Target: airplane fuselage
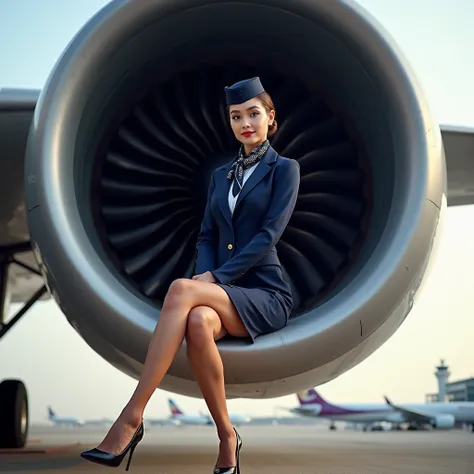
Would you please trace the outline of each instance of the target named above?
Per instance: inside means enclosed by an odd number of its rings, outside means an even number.
[[[56,425],[75,426],[82,426],[83,424],[81,421],[73,418],[50,418],[50,421]]]
[[[201,425],[214,424],[212,417],[208,416],[184,414],[175,414],[172,418],[178,421],[183,424],[196,425]],[[245,415],[235,414],[230,414],[231,423],[237,425],[247,423],[250,421],[250,417]]]
[[[172,420],[178,421],[182,424],[191,425],[205,425],[212,424],[212,418],[203,416],[196,415],[180,414],[176,414],[172,416]]]
[[[406,420],[402,413],[385,404],[348,404],[331,407],[323,407],[320,403],[315,403],[293,409],[292,412],[302,415],[319,417],[334,420],[363,423],[368,422],[384,421],[396,423],[401,423]],[[463,423],[474,423],[474,402],[457,402],[455,403],[406,404],[399,405],[409,410],[419,411],[431,415],[449,414],[455,417],[456,422]]]

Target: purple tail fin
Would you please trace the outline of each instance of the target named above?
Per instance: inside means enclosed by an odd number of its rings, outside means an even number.
[[[328,405],[328,404],[319,394],[314,388],[312,388],[302,392],[298,392],[297,395],[300,405],[315,404]]]
[[[299,402],[302,407],[313,404],[316,405],[320,405],[320,415],[331,414],[338,414],[345,413],[348,411],[341,407],[332,404],[327,402],[314,388],[305,391],[297,393],[297,395]]]
[[[363,413],[363,411],[359,411],[348,408],[342,406],[338,406],[330,403],[323,399],[315,389],[310,389],[303,392],[296,393],[301,407],[304,407],[312,404],[320,406],[319,416],[342,415],[358,413]]]

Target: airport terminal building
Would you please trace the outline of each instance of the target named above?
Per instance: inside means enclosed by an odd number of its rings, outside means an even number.
[[[468,379],[460,380],[448,383],[446,383],[446,400],[452,402],[466,401],[470,401],[474,402],[474,378],[470,378]],[[438,393],[430,393],[425,396],[426,403],[434,402],[438,402]]]

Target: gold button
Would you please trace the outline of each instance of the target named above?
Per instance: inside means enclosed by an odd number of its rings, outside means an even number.
[[[230,251],[233,247],[233,245],[232,244],[228,244],[228,246],[227,246]]]

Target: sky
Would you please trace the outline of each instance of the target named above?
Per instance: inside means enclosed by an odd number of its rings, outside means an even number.
[[[474,293],[472,289],[474,258],[474,205],[447,209],[444,240],[432,272],[412,312],[396,334],[377,351],[356,367],[319,388],[323,396],[333,402],[383,402],[383,395],[388,395],[396,402],[423,402],[426,393],[437,390],[434,367],[443,357],[450,368],[452,380],[474,376]],[[51,404],[59,415],[85,418],[116,417],[135,387],[136,381],[119,372],[90,349],[68,323],[54,302],[44,302],[36,305],[0,342],[0,378],[20,378],[27,384],[30,398],[30,415],[33,422],[46,421],[46,407]],[[471,90],[474,79],[474,61],[466,59],[474,48],[474,30],[472,26],[474,7],[472,0],[412,0],[409,9],[401,9],[398,3],[385,0],[360,0],[361,4],[371,12],[396,40],[417,74],[428,98],[435,117],[440,123],[474,127],[474,95]],[[101,0],[0,0],[0,87],[41,88],[56,60],[76,32],[107,1]],[[275,407],[297,405],[296,396],[291,395],[271,400],[229,400],[230,411],[254,414],[285,415]],[[146,410],[146,417],[169,416],[166,400],[171,394],[185,411],[196,412],[205,408],[204,401],[157,390]],[[19,308],[16,304],[11,309],[12,314]]]

